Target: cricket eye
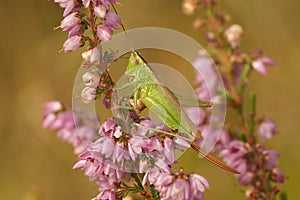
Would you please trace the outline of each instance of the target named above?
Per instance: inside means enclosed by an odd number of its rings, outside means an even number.
[[[134,59],[133,62],[135,65],[139,64],[139,60],[138,59]]]

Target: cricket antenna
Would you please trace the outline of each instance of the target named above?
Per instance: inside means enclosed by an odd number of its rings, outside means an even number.
[[[120,22],[123,32],[124,30],[124,34],[125,34],[128,41],[131,49],[133,53],[134,51],[135,53],[135,51],[133,47],[132,43],[127,33],[127,31],[122,21],[121,20],[121,24]],[[118,12],[113,4],[111,4],[112,7],[114,11],[117,15],[119,15]]]

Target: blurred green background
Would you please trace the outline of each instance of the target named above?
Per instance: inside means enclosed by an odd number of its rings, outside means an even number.
[[[81,171],[75,171],[71,169],[76,159],[72,152],[71,146],[60,143],[54,133],[41,129],[42,117],[42,103],[49,100],[58,99],[71,105],[71,93],[73,80],[81,62],[79,51],[75,53],[56,55],[67,35],[59,31],[53,31],[53,27],[58,25],[62,17],[62,10],[54,2],[45,0],[7,1],[1,0],[0,7],[1,36],[0,40],[1,82],[0,87],[1,95],[0,102],[0,199],[29,199],[33,200],[35,195],[40,195],[45,200],[63,200],[67,199],[80,200],[91,199],[97,192],[96,184],[90,183]],[[279,151],[281,155],[280,160],[280,166],[287,176],[286,183],[279,187],[287,191],[290,199],[300,199],[299,185],[300,179],[300,161],[298,153],[300,145],[299,126],[300,105],[299,107],[300,87],[299,80],[300,70],[299,66],[300,34],[300,1],[296,0],[283,1],[279,0],[253,0],[249,1],[231,0],[222,0],[221,5],[232,17],[232,21],[242,25],[246,28],[245,38],[242,43],[243,49],[258,48],[263,49],[265,53],[275,59],[277,66],[269,69],[270,74],[265,77],[255,73],[250,86],[251,90],[256,91],[258,96],[258,112],[259,116],[266,115],[274,119],[279,126],[280,134],[264,144]],[[201,35],[193,29],[191,23],[195,17],[184,16],[181,12],[180,0],[130,0],[121,1],[124,5],[118,9],[124,23],[131,27],[156,26],[169,28],[182,32],[199,41],[203,41]],[[198,160],[196,155],[189,153],[180,159],[187,171],[195,171],[206,176],[212,187],[206,192],[206,199],[243,199],[243,194],[234,177],[203,160]]]

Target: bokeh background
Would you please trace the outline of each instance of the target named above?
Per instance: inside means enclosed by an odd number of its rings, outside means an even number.
[[[76,156],[72,152],[71,146],[64,144],[57,139],[54,133],[41,129],[42,115],[42,102],[57,99],[71,105],[71,95],[73,81],[81,61],[79,52],[68,54],[55,55],[61,47],[67,35],[59,31],[53,31],[53,27],[58,25],[62,17],[62,10],[54,2],[45,0],[7,1],[1,0],[0,5],[0,61],[1,65],[0,88],[0,199],[33,200],[38,197],[44,200],[64,200],[68,199],[79,200],[91,199],[98,191],[94,184],[89,182],[81,171],[75,171],[71,169],[76,160]],[[299,199],[300,166],[299,151],[300,144],[299,123],[300,108],[299,104],[300,90],[300,69],[299,64],[300,36],[300,1],[296,0],[283,1],[279,0],[253,0],[249,1],[231,0],[222,0],[221,5],[232,17],[232,21],[242,25],[246,28],[245,38],[242,43],[243,49],[259,48],[263,49],[265,53],[275,59],[277,66],[269,69],[270,74],[266,78],[256,73],[252,78],[250,89],[257,92],[258,98],[258,116],[268,115],[278,123],[280,134],[264,145],[278,150],[281,154],[280,161],[280,166],[287,176],[286,182],[280,187],[286,190],[290,199]],[[156,26],[170,28],[184,33],[201,42],[203,37],[191,27],[192,22],[195,16],[185,16],[181,13],[180,0],[130,0],[126,1],[120,0],[124,5],[118,9],[124,23],[131,27]],[[186,171],[195,171],[205,175],[212,187],[206,192],[206,199],[243,199],[243,194],[234,177],[203,160],[198,160],[196,155],[189,153],[181,158]]]

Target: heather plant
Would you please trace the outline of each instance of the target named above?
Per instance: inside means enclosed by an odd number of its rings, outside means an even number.
[[[98,127],[93,124],[97,117],[83,113],[77,108],[72,109],[57,100],[43,104],[45,109],[43,127],[56,131],[58,137],[72,145],[79,160],[74,164],[73,168],[83,170],[85,175],[97,184],[99,191],[94,199],[129,199],[133,197],[143,199],[204,199],[203,193],[209,186],[208,181],[200,174],[185,172],[183,167],[176,171],[173,166],[178,164],[176,160],[176,152],[184,151],[188,148],[199,149],[202,143],[201,136],[196,136],[192,142],[181,137],[178,130],[174,130],[165,123],[158,124],[148,117],[144,117],[141,113],[146,106],[143,102],[132,97],[128,99],[122,99],[116,103],[115,98],[115,88],[116,84],[111,77],[107,66],[116,61],[116,51],[106,51],[102,50],[102,44],[112,40],[114,30],[122,28],[126,31],[115,8],[121,4],[114,0],[53,0],[64,8],[63,19],[58,27],[68,33],[68,38],[64,43],[61,51],[68,53],[82,47],[87,48],[82,54],[83,62],[81,67],[87,70],[81,77],[84,85],[79,98],[86,104],[97,102],[101,99],[105,109],[114,111],[115,115],[107,119]],[[247,186],[245,193],[247,199],[274,199],[280,193],[283,200],[286,195],[274,184],[284,182],[284,175],[277,166],[279,154],[275,151],[262,146],[259,142],[270,138],[277,133],[276,124],[270,119],[266,117],[256,118],[256,97],[252,92],[249,97],[245,95],[251,72],[254,70],[264,75],[268,74],[266,66],[273,66],[275,62],[258,50],[243,52],[240,48],[240,41],[243,34],[243,28],[239,25],[229,25],[229,15],[219,14],[216,10],[216,1],[210,1],[185,0],[181,3],[184,14],[194,14],[198,9],[201,16],[196,19],[193,25],[196,29],[205,29],[208,54],[200,50],[198,58],[194,60],[193,65],[211,67],[208,56],[212,57],[221,74],[226,89],[227,105],[239,119],[238,123],[227,123],[222,131],[221,135],[216,134],[212,140],[215,145],[214,151],[220,155],[226,164],[222,168],[236,170],[240,173],[235,175],[239,180],[240,185]],[[189,107],[185,109],[197,128],[201,131],[203,138],[212,138],[208,124],[213,122],[211,104],[219,100],[213,100],[202,74],[195,77],[195,94],[202,103],[208,102],[209,106],[199,107]],[[202,156],[210,158],[210,154],[206,153]],[[223,164],[213,159],[214,163]]]
[[[230,121],[224,126],[226,127],[215,149],[228,165],[238,170],[240,174],[236,175],[241,185],[246,187],[245,192],[246,199],[274,199],[278,196],[282,199],[286,199],[286,194],[275,184],[284,182],[284,177],[283,173],[278,167],[279,152],[266,148],[260,143],[278,133],[275,122],[271,118],[256,116],[256,96],[254,92],[247,91],[250,80],[250,76],[253,71],[267,76],[269,66],[274,66],[275,62],[258,49],[248,51],[243,51],[240,47],[241,40],[244,33],[242,26],[235,24],[230,24],[230,16],[223,11],[217,8],[217,1],[213,0],[182,0],[182,6],[183,13],[190,15],[194,15],[199,14],[193,22],[193,27],[197,30],[201,30],[205,31],[205,37],[209,54],[214,60],[220,70],[226,88],[227,100],[227,105],[233,112],[230,114],[235,116],[235,122]],[[203,96],[204,91],[200,77],[196,77],[196,81],[200,87],[195,90],[199,97]],[[200,55],[196,62],[206,62],[206,56]],[[205,121],[199,126],[205,126]]]

